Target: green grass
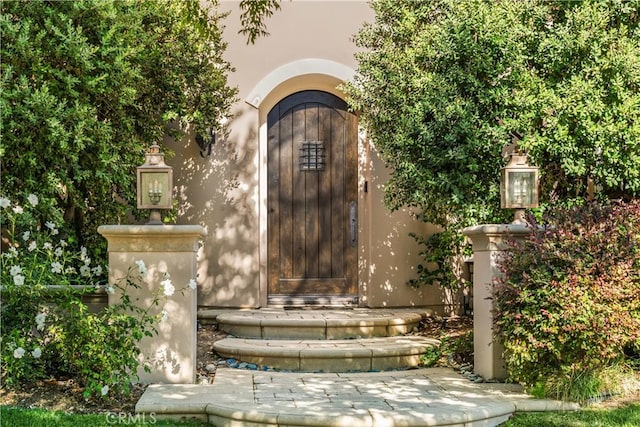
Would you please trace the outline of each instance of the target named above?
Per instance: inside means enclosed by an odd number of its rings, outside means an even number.
[[[0,426],[23,427],[75,427],[79,426],[104,427],[123,425],[134,426],[149,426],[168,427],[172,426],[189,427],[201,427],[206,426],[210,427],[210,424],[194,421],[184,422],[161,420],[147,414],[144,415],[140,414],[134,415],[111,413],[112,414],[67,414],[63,412],[50,411],[38,409],[27,409],[4,406],[0,406]]]
[[[0,406],[0,425],[16,427],[75,427],[79,426],[104,427],[119,425],[168,427],[172,426],[189,427],[202,427],[211,425],[201,422],[183,422],[160,420],[146,414],[144,418],[141,414],[130,418],[126,415],[112,414],[104,414],[82,415],[36,409],[28,409]],[[518,414],[503,426],[505,427],[640,427],[640,404],[634,404],[615,409],[586,409],[575,412],[559,412],[525,413]]]
[[[640,426],[640,404],[633,404],[631,405],[622,407],[615,409],[585,409],[574,412],[554,412],[532,413],[520,413],[506,423],[503,427],[636,427]]]

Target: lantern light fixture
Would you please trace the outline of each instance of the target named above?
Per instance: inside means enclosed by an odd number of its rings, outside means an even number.
[[[164,155],[157,144],[153,144],[146,153],[146,158],[145,163],[137,168],[137,205],[138,209],[150,209],[150,213],[148,225],[162,225],[161,212],[162,209],[172,209],[173,169],[164,163]]]
[[[538,190],[539,178],[539,167],[528,165],[528,155],[519,153],[512,153],[508,164],[502,168],[501,173],[500,192],[501,190],[501,207],[504,209],[515,209],[514,218],[513,223],[526,223],[524,216],[524,209],[535,208],[539,206]]]
[[[215,130],[211,128],[206,128],[203,133],[199,133],[195,135],[195,140],[200,150],[200,155],[204,158],[210,156],[212,152],[212,148],[216,142],[217,134]]]

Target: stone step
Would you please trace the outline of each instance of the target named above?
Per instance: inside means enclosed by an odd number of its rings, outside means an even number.
[[[393,336],[343,340],[267,340],[261,339],[227,338],[214,343],[214,349],[220,356],[254,364],[257,369],[270,368],[298,372],[361,372],[382,371],[419,366],[421,356],[431,348],[439,345],[439,340],[418,336]]]
[[[252,310],[215,313],[215,319],[220,329],[231,335],[238,337],[259,339],[326,340],[396,336],[407,334],[416,328],[422,319],[432,314],[430,309],[363,309],[341,310],[300,310],[260,309]],[[199,314],[199,318],[206,319],[208,314],[204,311]]]

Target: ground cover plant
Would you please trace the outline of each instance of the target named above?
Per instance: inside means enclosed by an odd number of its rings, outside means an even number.
[[[554,209],[540,221],[529,217],[532,233],[525,240],[513,243],[514,248],[503,257],[502,266],[505,276],[495,287],[495,323],[505,348],[505,362],[510,376],[536,394],[584,402],[596,396],[621,393],[638,387],[637,373],[640,368],[640,241],[640,201],[600,204],[594,203],[569,209]]]
[[[473,318],[466,316],[459,317],[457,316],[448,318],[428,318],[422,321],[418,334],[438,339],[440,342],[439,346],[430,347],[426,353],[421,359],[421,365],[425,367],[443,366],[458,369],[464,366],[473,366]]]

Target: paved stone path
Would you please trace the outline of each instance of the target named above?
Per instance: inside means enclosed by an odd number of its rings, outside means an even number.
[[[198,418],[219,426],[304,426],[325,427],[458,426],[495,426],[505,422],[515,411],[576,410],[578,406],[549,400],[534,399],[523,393],[519,386],[510,384],[486,383],[477,384],[469,381],[451,369],[442,368],[418,369],[372,373],[335,373],[329,374],[305,373],[265,372],[226,368],[219,368],[212,385],[151,385],[135,407],[137,413],[153,413],[158,417],[183,418]]]

